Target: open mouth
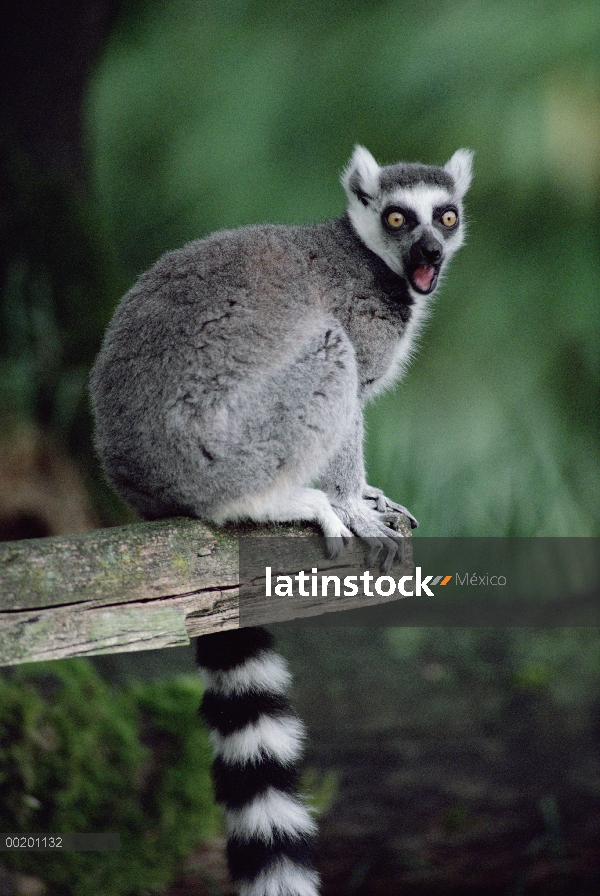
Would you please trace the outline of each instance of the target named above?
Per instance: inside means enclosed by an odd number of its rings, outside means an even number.
[[[440,265],[422,264],[412,268],[408,273],[410,283],[416,291],[422,294],[429,294],[434,288],[437,282]]]

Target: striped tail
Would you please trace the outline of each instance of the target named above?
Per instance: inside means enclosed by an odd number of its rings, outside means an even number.
[[[240,896],[318,896],[318,876],[312,865],[311,854],[317,827],[297,793],[298,772],[295,765],[301,754],[304,731],[302,723],[294,714],[286,694],[291,678],[285,662],[273,649],[273,638],[264,628],[247,628],[199,637],[197,644],[197,659],[205,685],[201,714],[210,729],[215,756],[213,775],[216,800],[224,805],[228,832],[227,856],[230,873]]]

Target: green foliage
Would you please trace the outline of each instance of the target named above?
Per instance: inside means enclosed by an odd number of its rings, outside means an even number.
[[[207,8],[179,0],[169,4],[139,0],[123,18],[96,73],[89,98],[88,123],[98,202],[126,278],[130,281],[164,251],[215,229],[262,221],[303,222],[341,213],[344,199],[336,177],[356,142],[364,142],[382,163],[404,158],[442,163],[461,144],[476,149],[476,179],[468,200],[471,234],[449,277],[406,384],[369,409],[366,453],[371,480],[414,510],[426,535],[588,535],[600,532],[600,448],[598,439],[600,359],[599,258],[595,248],[599,233],[600,131],[600,23],[593,0],[536,4],[521,0],[429,4],[325,0],[305,5],[220,0]]]
[[[600,642],[597,629],[575,628],[533,629],[419,628],[387,629],[386,637],[392,656],[415,665],[433,688],[451,697],[448,706],[451,714],[456,712],[456,694],[461,691],[469,700],[494,711],[514,695],[528,695],[543,698],[565,717],[569,715],[574,725],[585,728],[589,718],[595,711],[600,685]],[[477,693],[469,694],[472,681],[477,681]]]
[[[300,793],[313,813],[318,816],[326,814],[334,804],[339,794],[340,775],[335,769],[329,769],[322,771],[314,767],[307,767],[302,775],[299,787]]]
[[[17,870],[42,877],[56,896],[120,896],[160,890],[167,884],[190,849],[215,830],[217,819],[210,788],[210,748],[197,714],[202,687],[197,677],[183,676],[146,685],[136,684],[120,689],[110,689],[85,659],[25,666],[0,678],[0,830],[19,833],[119,832],[121,839],[120,852],[4,853],[4,860]]]
[[[41,174],[29,165],[25,157],[0,141],[0,171],[7,194],[5,204],[10,211],[3,242],[3,261],[8,265],[3,273],[0,300],[0,403],[3,409],[2,426],[20,419],[37,419],[63,438],[78,441],[74,431],[85,415],[87,376],[107,319],[107,306],[118,295],[115,270],[108,255],[100,221],[92,204],[74,193],[68,184],[51,175]]]
[[[89,369],[97,351],[114,302],[124,289],[104,236],[104,226],[95,203],[57,175],[40,172],[20,150],[5,139],[0,139],[0,181],[3,192],[2,244],[0,250],[0,438],[10,438],[22,427],[52,432],[53,440],[77,459],[104,521],[126,521],[122,506],[104,482],[92,447],[92,424],[87,392]]]

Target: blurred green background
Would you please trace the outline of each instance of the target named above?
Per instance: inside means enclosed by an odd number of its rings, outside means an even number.
[[[20,247],[4,270],[1,387],[12,419],[40,422],[55,433],[83,469],[100,523],[118,518],[89,449],[90,423],[86,410],[85,378],[117,299],[161,253],[219,228],[258,222],[299,223],[340,215],[345,205],[338,175],[357,141],[366,145],[382,164],[404,159],[443,164],[459,145],[475,149],[475,180],[468,198],[469,238],[446,280],[406,381],[368,410],[367,456],[370,480],[410,507],[422,523],[418,535],[588,535],[600,533],[599,375],[600,371],[600,20],[595,2],[370,2],[326,0],[309,3],[141,1],[121,5],[85,86],[86,192],[62,191],[60,207],[27,209],[51,219],[49,244],[41,259],[38,244]],[[21,169],[20,193],[37,194]]]

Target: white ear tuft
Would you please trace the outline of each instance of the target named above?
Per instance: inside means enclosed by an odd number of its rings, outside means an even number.
[[[364,147],[357,145],[347,166],[342,173],[341,180],[347,195],[350,200],[358,198],[364,204],[368,204],[368,199],[375,197],[379,189],[379,181],[380,167],[369,151]]]
[[[472,178],[472,164],[474,153],[471,149],[462,148],[456,151],[444,167],[454,180],[456,191],[461,199],[465,195],[470,185]]]

